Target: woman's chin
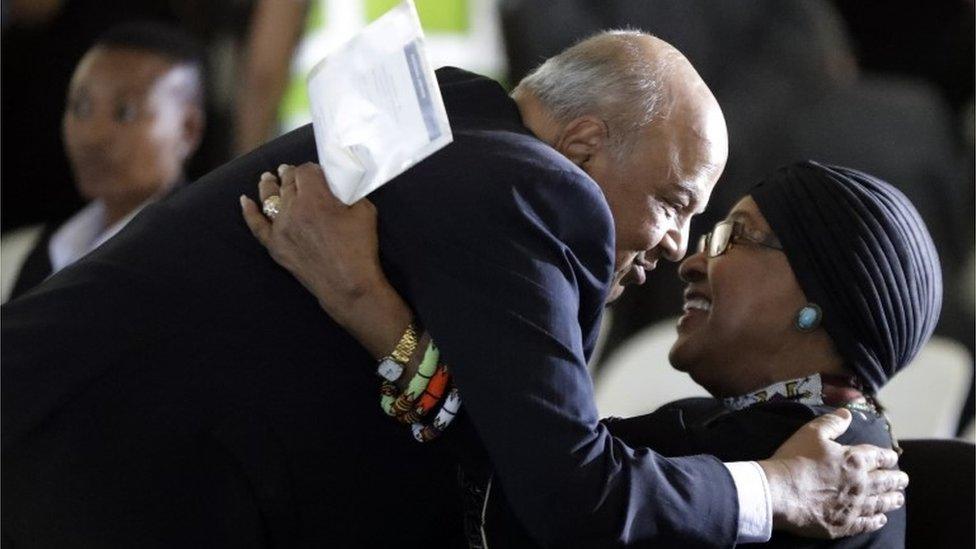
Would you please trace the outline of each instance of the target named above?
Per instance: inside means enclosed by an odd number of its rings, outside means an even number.
[[[680,334],[678,338],[672,346],[669,352],[668,358],[671,365],[675,370],[687,373],[691,364],[689,354],[688,343],[685,337]]]
[[[702,359],[702,348],[696,345],[695,334],[683,334],[679,332],[679,336],[671,348],[668,359],[671,365],[675,370],[686,374],[697,384],[714,396],[716,395],[715,379],[709,379],[714,377],[713,373],[707,365],[707,361]]]

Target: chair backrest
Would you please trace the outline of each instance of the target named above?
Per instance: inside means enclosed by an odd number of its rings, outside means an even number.
[[[976,532],[973,525],[976,508],[976,445],[958,440],[922,439],[900,440],[903,453],[899,461],[900,468],[909,474],[910,482],[906,491],[907,513],[906,548],[976,547]]]
[[[901,438],[951,438],[955,436],[959,416],[970,387],[972,375],[971,359],[965,347],[949,339],[936,336],[927,343],[913,362],[890,381],[878,394],[879,401],[887,408],[895,436]]]
[[[43,229],[43,225],[34,225],[12,231],[3,235],[0,241],[0,303],[6,302],[12,290],[17,277],[27,256],[34,247]]]
[[[671,318],[652,325],[639,331],[609,355],[594,379],[596,404],[601,416],[629,417],[649,413],[664,404],[677,399],[693,396],[707,396],[707,392],[691,380],[687,374],[674,370],[668,363],[668,351],[677,337],[676,328],[677,318]]]

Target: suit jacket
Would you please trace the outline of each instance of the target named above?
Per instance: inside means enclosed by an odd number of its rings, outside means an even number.
[[[50,276],[53,270],[49,248],[51,239],[65,224],[70,222],[80,212],[76,212],[71,216],[62,220],[46,223],[33,246],[25,258],[12,287],[9,299],[17,298],[34,288]],[[177,191],[185,185],[185,180],[181,179],[170,187],[166,194],[167,195]]]
[[[598,420],[585,363],[594,343],[613,266],[613,226],[609,210],[596,183],[522,126],[516,106],[497,83],[456,69],[437,72],[456,142],[374,193],[385,270],[438,343],[445,361],[451,363],[466,412],[439,441],[423,445],[379,410],[375,363],[255,241],[242,221],[237,196],[255,193],[259,174],[282,164],[316,160],[311,127],[302,128],[220,168],[169,199],[149,206],[113,239],[2,310],[3,531],[13,542],[28,546],[283,546],[332,544],[362,546],[464,544],[457,465],[488,464],[532,536],[545,543],[608,545],[679,541],[690,546],[729,546],[736,536],[737,502],[732,479],[717,459],[703,456],[672,459],[621,444]]]
[[[633,447],[647,447],[666,456],[681,456],[709,454],[728,462],[760,460],[768,458],[803,425],[822,414],[830,413],[834,408],[826,406],[811,406],[786,400],[753,405],[741,410],[731,410],[715,398],[689,398],[667,404],[652,413],[630,418],[609,418],[604,421],[612,434]],[[863,548],[896,549],[905,546],[906,512],[904,507],[887,514],[889,522],[878,531],[835,540],[814,540],[776,531],[770,541],[762,547],[844,549]],[[507,547],[530,547],[535,546],[521,522],[512,512],[504,493],[498,491],[489,498],[486,508],[486,536],[490,546]],[[846,445],[868,444],[888,448],[892,448],[892,438],[886,419],[881,415],[854,411],[851,425],[836,441]]]
[[[758,404],[736,411],[726,408],[719,400],[710,398],[690,398],[667,404],[653,413],[633,418],[608,420],[609,431],[631,445],[649,447],[668,457],[706,453],[728,462],[767,459],[802,426],[818,416],[832,412],[835,408],[827,406],[812,406],[790,401],[781,401]],[[873,548],[896,549],[905,546],[906,511],[904,507],[887,514],[888,522],[878,531],[831,541],[802,538],[782,532],[775,532],[766,547],[812,548]],[[868,444],[892,449],[893,441],[887,420],[878,414],[852,410],[852,424],[835,440],[844,445]]]

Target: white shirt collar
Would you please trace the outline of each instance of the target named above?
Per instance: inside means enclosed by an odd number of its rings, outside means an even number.
[[[49,243],[48,249],[52,270],[52,274],[66,267],[91,252],[118,232],[146,205],[153,199],[149,199],[141,204],[120,220],[108,227],[105,226],[105,204],[100,200],[96,200],[90,203],[64,223],[53,233]]]

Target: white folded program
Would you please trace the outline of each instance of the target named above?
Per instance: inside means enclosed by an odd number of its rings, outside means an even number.
[[[404,0],[323,59],[309,72],[308,87],[318,157],[333,193],[346,204],[352,204],[450,143],[453,138],[447,115],[434,73],[428,61],[422,29],[413,0]]]

